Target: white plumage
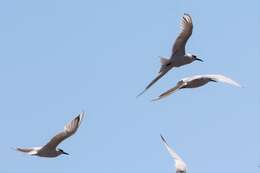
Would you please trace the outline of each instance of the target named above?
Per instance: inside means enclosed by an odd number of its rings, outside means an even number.
[[[165,146],[167,150],[173,159],[174,159],[175,163],[176,173],[186,173],[187,169],[187,168],[186,164],[178,154],[169,146],[163,136],[161,134],[161,138],[163,142],[163,143]]]

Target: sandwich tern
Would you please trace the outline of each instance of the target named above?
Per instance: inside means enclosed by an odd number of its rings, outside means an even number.
[[[22,152],[32,155],[43,157],[56,157],[62,154],[68,155],[70,155],[62,150],[63,149],[56,148],[61,142],[74,134],[77,130],[83,118],[85,113],[83,112],[82,112],[70,122],[67,124],[65,126],[63,131],[57,134],[45,145],[41,147],[23,148],[16,148],[16,150]]]
[[[176,91],[180,89],[187,88],[196,88],[204,85],[208,83],[209,82],[221,82],[240,87],[240,84],[239,84],[233,80],[225,76],[218,74],[212,74],[208,75],[197,75],[185,78],[184,78],[178,82],[176,86],[166,91],[156,98],[151,101],[154,101],[159,100],[168,96]]]
[[[189,38],[192,34],[193,26],[192,19],[190,15],[185,13],[181,21],[181,31],[174,44],[172,48],[172,53],[170,57],[170,58],[161,57],[160,61],[161,63],[161,67],[159,71],[159,73],[156,78],[149,83],[146,87],[137,97],[141,95],[147,90],[170,70],[173,68],[179,67],[184,65],[189,64],[196,60],[204,62],[202,61],[204,60],[197,58],[197,56],[196,55],[188,53],[185,52],[185,46]]]
[[[169,146],[163,136],[161,134],[161,138],[163,142],[163,143],[165,146],[167,150],[170,154],[173,159],[174,159],[175,163],[175,165],[176,173],[186,173],[187,169],[186,163],[182,160],[180,156]]]

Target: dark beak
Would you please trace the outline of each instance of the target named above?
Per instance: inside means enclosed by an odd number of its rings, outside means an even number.
[[[69,155],[69,154],[63,151],[63,154],[68,155]]]
[[[195,59],[199,61],[204,62],[202,59],[196,58]]]

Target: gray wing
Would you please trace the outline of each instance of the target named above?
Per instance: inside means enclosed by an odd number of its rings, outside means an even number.
[[[223,75],[217,74],[211,74],[209,75],[202,75],[202,77],[206,77],[217,82],[221,82],[225,83],[239,87],[241,87],[241,85],[235,81],[230,78],[227,77]]]
[[[178,82],[176,86],[168,90],[160,95],[156,98],[151,101],[156,101],[166,97],[177,91],[179,89],[186,85],[186,83],[181,80],[181,81]]]
[[[179,55],[185,55],[185,46],[188,40],[192,33],[193,27],[192,19],[190,15],[188,14],[184,14],[181,21],[181,32],[175,41],[175,42],[172,48],[172,54],[171,58],[174,58],[176,54]]]
[[[84,116],[84,112],[83,112],[76,117],[70,122],[66,125],[65,124],[64,130],[53,137],[41,150],[47,149],[55,149],[61,142],[74,134],[77,130]]]
[[[155,83],[167,73],[171,68],[169,68],[167,69],[166,70],[159,73],[156,77],[156,78],[153,79],[146,87],[141,93],[136,96],[139,97],[140,96],[146,91]]]

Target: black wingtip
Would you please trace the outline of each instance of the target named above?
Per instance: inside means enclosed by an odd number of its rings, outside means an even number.
[[[161,139],[165,142],[167,141],[165,140],[162,134],[160,134]]]
[[[78,121],[80,121],[81,115],[81,114],[77,116],[76,119]]]
[[[78,123],[80,123],[82,120],[84,116],[85,112],[82,112],[79,114],[78,115],[75,119],[77,122]]]

